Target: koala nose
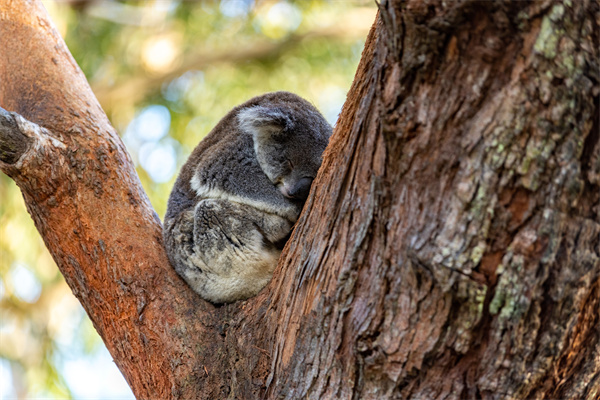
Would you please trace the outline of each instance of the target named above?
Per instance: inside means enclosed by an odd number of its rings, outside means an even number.
[[[313,179],[311,178],[302,178],[296,182],[287,192],[287,197],[300,200],[305,200],[308,196]]]

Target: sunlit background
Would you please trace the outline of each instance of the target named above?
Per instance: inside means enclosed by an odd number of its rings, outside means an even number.
[[[376,7],[374,1],[348,0],[329,1],[313,0],[283,1],[230,0],[194,2],[166,0],[140,2],[92,1],[62,2],[44,2],[54,22],[86,76],[112,123],[120,133],[136,165],[138,174],[158,215],[164,215],[168,196],[178,170],[194,147],[229,109],[253,96],[269,91],[286,90],[294,92],[314,103],[334,125],[355,72],[368,30],[374,20]],[[0,399],[19,399],[133,399],[131,392],[85,313],[65,283],[26,211],[20,191],[7,176],[0,174]]]

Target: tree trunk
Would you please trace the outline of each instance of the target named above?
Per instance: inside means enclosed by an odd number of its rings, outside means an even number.
[[[534,2],[412,1],[381,1],[379,18],[369,36],[360,65],[313,190],[271,282],[256,298],[218,308],[198,298],[170,268],[162,246],[160,221],[149,204],[123,145],[93,96],[83,76],[39,4],[0,2],[0,105],[47,129],[42,129],[10,113],[0,117],[0,167],[20,185],[30,214],[72,290],[79,299],[138,398],[333,398],[352,399],[417,398],[598,398],[600,394],[600,282],[599,6],[595,1]]]

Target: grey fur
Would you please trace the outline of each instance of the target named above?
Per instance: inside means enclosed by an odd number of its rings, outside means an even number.
[[[182,169],[169,198],[163,233],[168,256],[175,269],[198,294],[212,303],[228,303],[256,295],[270,280],[283,246],[302,208],[312,182],[321,163],[321,157],[330,137],[332,128],[314,106],[296,95],[286,92],[274,92],[253,98],[230,111],[194,150]]]

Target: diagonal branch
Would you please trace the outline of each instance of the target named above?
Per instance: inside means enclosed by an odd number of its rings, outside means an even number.
[[[0,106],[16,112],[39,125],[26,121],[14,113],[0,112],[2,169],[13,178],[20,188],[35,225],[69,286],[83,306],[137,398],[163,399],[177,397],[196,398],[199,389],[190,383],[199,374],[204,384],[199,395],[209,398],[223,398],[222,372],[230,367],[230,360],[225,356],[222,317],[239,307],[224,307],[219,310],[198,298],[176,274],[169,264],[162,245],[161,222],[149,203],[125,148],[96,101],[85,79],[39,2],[9,2],[2,0],[0,4],[0,54],[11,56],[0,58]],[[205,376],[205,366],[210,366],[211,375]]]

